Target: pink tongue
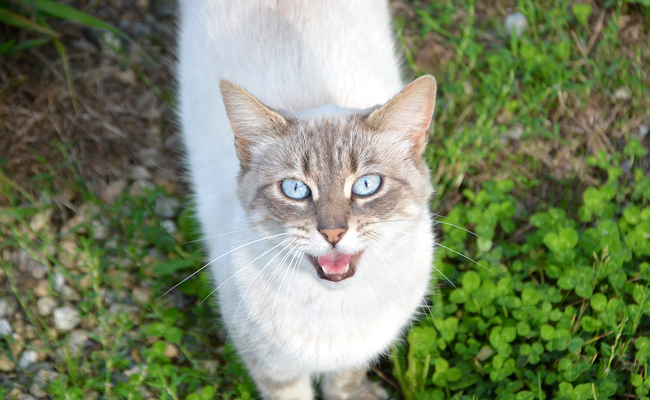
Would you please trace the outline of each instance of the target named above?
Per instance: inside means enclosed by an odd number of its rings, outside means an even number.
[[[348,265],[350,261],[351,255],[341,253],[334,250],[331,252],[317,258],[319,266],[324,266],[327,270],[327,274],[344,274],[346,265]]]

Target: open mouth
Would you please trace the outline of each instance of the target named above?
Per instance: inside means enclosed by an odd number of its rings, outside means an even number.
[[[338,282],[353,276],[355,274],[357,264],[362,252],[354,254],[346,254],[333,250],[324,255],[317,257],[309,255],[307,257],[311,262],[320,278],[334,282]]]

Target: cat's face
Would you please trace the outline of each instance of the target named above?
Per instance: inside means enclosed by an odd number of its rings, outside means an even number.
[[[415,82],[381,108],[355,113],[341,113],[318,118],[301,118],[283,115],[267,108],[234,85],[222,90],[226,106],[236,137],[237,148],[242,167],[239,182],[239,196],[253,226],[266,234],[287,233],[286,242],[312,266],[315,279],[337,282],[353,277],[365,252],[381,245],[388,222],[413,220],[425,216],[432,191],[428,170],[421,155],[426,145],[428,128],[435,95],[435,80]]]

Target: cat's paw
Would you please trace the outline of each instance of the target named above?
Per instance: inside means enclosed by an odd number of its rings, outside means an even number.
[[[388,392],[377,382],[372,382],[367,379],[364,372],[360,375],[357,371],[336,376],[325,380],[323,384],[323,394],[325,400],[385,400],[389,398]]]

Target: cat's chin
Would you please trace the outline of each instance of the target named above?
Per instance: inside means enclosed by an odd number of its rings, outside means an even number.
[[[333,282],[340,282],[349,278],[355,275],[357,266],[363,252],[364,251],[349,255],[334,251],[331,253],[336,253],[340,256],[347,258],[349,257],[349,262],[343,270],[334,272],[332,271],[327,271],[327,267],[319,265],[319,257],[308,255],[306,256],[314,267],[317,275],[321,279]]]

